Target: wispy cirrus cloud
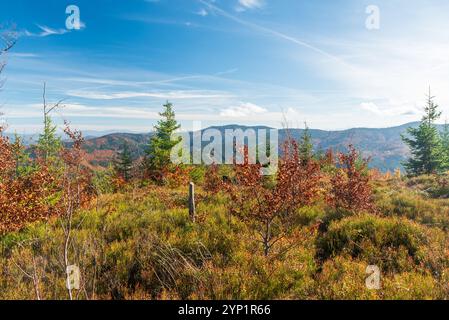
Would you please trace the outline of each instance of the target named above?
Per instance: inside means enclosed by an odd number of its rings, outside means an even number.
[[[25,58],[34,58],[39,57],[39,55],[34,53],[22,52],[13,52],[8,54],[12,57]]]
[[[146,15],[136,14],[127,14],[120,17],[123,19],[128,21],[141,22],[139,23],[151,24],[168,25],[188,27],[198,27],[198,24],[185,20],[178,20],[170,18],[151,17]]]
[[[36,25],[39,30],[35,31],[24,30],[24,31],[18,33],[19,36],[36,37],[45,37],[57,35],[62,35],[66,34],[70,32],[71,31],[63,28],[54,28],[44,25],[36,24]],[[79,31],[86,28],[86,24],[84,22],[80,21],[79,27]]]
[[[241,12],[249,9],[256,9],[260,8],[264,6],[264,1],[262,0],[239,0],[237,5],[236,10]]]
[[[104,92],[81,90],[73,90],[66,92],[69,96],[88,99],[99,100],[112,100],[119,99],[142,98],[147,98],[170,99],[176,100],[185,99],[204,99],[225,98],[229,98],[233,96],[226,93],[211,91],[201,91],[197,90],[183,91],[172,91],[150,92],[134,92],[130,91],[122,92]]]
[[[337,61],[341,65],[343,65],[348,68],[352,68],[353,67],[341,58],[316,46],[297,38],[267,27],[244,20],[226,11],[206,0],[198,0],[202,3],[215,13],[246,27],[262,33],[270,35],[282,40],[284,40],[295,44],[313,51],[332,60]],[[249,4],[256,0],[246,0],[248,5]],[[258,3],[260,1],[255,1]]]
[[[63,118],[68,117],[105,117],[105,115],[110,118],[123,118],[136,119],[140,118],[155,119],[159,117],[158,112],[139,108],[133,108],[122,106],[100,106],[102,107],[88,105],[79,103],[66,103],[59,109],[55,110],[55,112],[58,116]],[[8,118],[16,118],[39,117],[42,112],[42,104],[30,104],[24,106],[12,105],[5,109],[8,114]]]
[[[233,106],[225,109],[220,112],[220,116],[230,118],[237,118],[248,117],[254,115],[266,113],[268,112],[268,110],[262,107],[252,103],[241,103],[241,104],[237,106]]]
[[[66,29],[56,29],[43,25],[37,25],[37,26],[40,30],[40,32],[36,33],[32,33],[27,31],[29,36],[45,37],[55,35],[62,35],[68,32],[68,30]]]
[[[176,117],[179,121],[186,122],[200,121],[209,122],[233,121],[258,124],[265,123],[274,126],[280,126],[286,119],[299,119],[300,117],[298,110],[291,108],[287,108],[285,112],[277,111],[270,111],[257,105],[247,102],[237,106],[224,109],[221,113],[217,113],[196,111],[178,111]],[[153,110],[148,108],[123,106],[113,106],[109,105],[97,106],[93,106],[88,104],[74,103],[66,103],[63,108],[57,110],[54,117],[58,123],[62,123],[62,120],[82,118],[112,119],[143,120],[156,120],[160,118],[159,113],[157,109]],[[8,120],[28,118],[35,118],[41,116],[41,104],[31,104],[29,105],[12,105],[3,111],[8,114]],[[132,130],[138,128],[132,125],[123,125],[122,129]],[[84,126],[88,129],[97,129],[97,124],[90,126]],[[148,131],[148,127],[144,127],[144,131]],[[183,127],[184,131],[189,127]]]

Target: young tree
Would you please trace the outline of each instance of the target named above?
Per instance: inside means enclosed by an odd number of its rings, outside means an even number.
[[[434,102],[434,98],[431,94],[429,89],[429,94],[427,98],[427,102],[424,109],[425,113],[418,128],[409,128],[407,132],[409,136],[402,135],[403,141],[409,146],[412,156],[404,165],[409,175],[431,174],[441,172],[444,165],[444,158],[442,154],[441,139],[435,123],[440,117],[441,113],[438,109],[438,105]]]
[[[15,167],[14,158],[12,147],[8,137],[3,135],[4,127],[0,124],[0,183],[13,175],[12,173]]]
[[[160,115],[162,118],[155,127],[155,132],[151,140],[146,153],[146,162],[147,171],[151,177],[155,177],[160,176],[164,170],[170,167],[170,157],[173,146],[174,148],[181,140],[173,140],[172,136],[180,127],[175,118],[175,113],[173,110],[173,105],[168,102],[164,106],[164,111]]]
[[[73,218],[77,210],[86,204],[91,200],[93,194],[93,190],[91,186],[92,176],[91,171],[82,163],[85,163],[85,152],[82,147],[84,140],[81,132],[77,130],[72,130],[66,121],[64,132],[72,142],[70,148],[63,147],[60,153],[62,164],[62,174],[58,182],[61,190],[58,206],[61,223],[64,233],[63,263],[67,278],[70,276],[70,262],[71,258],[69,249],[73,246],[71,238],[73,226]],[[68,295],[70,300],[73,300],[72,288],[67,286]]]
[[[370,185],[370,180],[371,178],[368,171],[369,159],[362,159],[353,146],[349,146],[349,151],[347,154],[339,153],[337,157],[337,171],[331,179],[331,189],[328,195],[328,202],[334,207],[338,209],[343,209],[356,212],[360,211],[375,212],[375,208],[372,188]]]
[[[0,234],[7,232],[14,231],[23,228],[26,224],[46,219],[57,214],[57,210],[50,200],[57,191],[54,183],[54,179],[45,166],[41,166],[39,170],[35,170],[25,173],[18,170],[19,166],[17,162],[21,160],[17,155],[17,145],[11,143],[8,138],[2,135],[3,129],[0,125]]]
[[[63,146],[61,138],[57,136],[57,126],[53,124],[50,114],[53,111],[62,106],[62,100],[61,100],[52,106],[47,105],[46,96],[46,85],[44,82],[43,95],[43,118],[44,126],[43,131],[40,135],[37,144],[37,148],[38,156],[43,160],[51,165],[56,166],[59,158],[59,154]]]
[[[35,168],[31,160],[31,158],[23,142],[23,139],[17,134],[15,134],[14,141],[12,145],[12,149],[15,162],[15,178],[29,175]]]
[[[303,164],[307,164],[313,156],[313,146],[312,139],[307,123],[305,123],[305,128],[302,135],[299,146],[299,149],[300,159]]]
[[[132,155],[129,146],[130,145],[126,142],[125,141],[122,151],[118,154],[118,158],[115,163],[115,169],[119,176],[125,180],[127,183],[131,178],[131,171],[133,166],[133,162]]]
[[[51,205],[49,200],[55,191],[53,183],[54,179],[49,173],[45,166],[41,167],[39,171],[35,170],[29,170],[29,159],[27,155],[20,139],[16,136],[15,142],[11,143],[9,139],[3,135],[5,127],[0,124],[0,234],[20,229],[27,224],[35,221],[47,219],[51,216],[56,214],[55,208]],[[5,65],[2,59],[4,55],[12,49],[16,42],[17,34],[10,30],[4,31],[0,24],[0,75],[4,69]],[[0,89],[3,84],[0,78]]]
[[[320,186],[322,177],[319,164],[312,159],[307,164],[303,164],[299,157],[299,147],[296,141],[290,138],[285,142],[282,159],[280,159],[278,172],[273,186],[261,173],[261,164],[249,164],[248,150],[246,146],[244,164],[234,165],[236,182],[225,184],[226,190],[230,197],[231,213],[251,227],[257,235],[258,240],[262,245],[265,257],[269,255],[274,246],[283,240],[294,228],[293,220],[297,209],[312,203],[319,197],[321,191]]]

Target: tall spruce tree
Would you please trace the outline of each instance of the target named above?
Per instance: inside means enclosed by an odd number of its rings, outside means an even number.
[[[164,106],[164,111],[160,115],[162,118],[155,127],[155,132],[150,141],[149,147],[147,148],[146,155],[146,161],[147,169],[150,174],[161,170],[170,166],[171,161],[170,157],[173,146],[174,148],[180,141],[180,139],[172,139],[173,134],[181,127],[175,119],[175,113],[173,110],[173,105],[168,102]]]
[[[131,173],[133,165],[133,160],[129,145],[126,141],[123,145],[121,152],[119,152],[118,157],[115,163],[115,169],[118,174],[126,181],[128,182],[131,178]]]
[[[412,156],[404,165],[409,175],[415,175],[439,173],[444,169],[444,157],[442,153],[442,141],[435,123],[440,117],[442,113],[438,110],[438,106],[434,101],[435,97],[432,96],[429,89],[426,106],[424,108],[425,113],[418,128],[410,128],[407,130],[408,136],[404,135],[402,137],[403,141],[409,146]]]

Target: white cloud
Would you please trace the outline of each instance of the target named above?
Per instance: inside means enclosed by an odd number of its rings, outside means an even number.
[[[401,102],[389,101],[385,107],[381,107],[377,104],[373,102],[364,102],[359,105],[364,110],[380,116],[410,116],[417,115],[421,113],[420,109],[411,102]]]
[[[360,107],[365,110],[376,114],[382,114],[381,110],[380,109],[375,103],[371,102],[365,102],[360,104]]]
[[[264,3],[263,0],[239,0],[239,4],[236,9],[238,11],[244,11],[247,9],[255,9],[263,7]]]
[[[108,118],[130,119],[139,119],[143,118],[152,119],[158,119],[159,115],[157,111],[152,111],[140,108],[133,108],[122,106],[91,106],[75,103],[68,103],[61,106],[61,108],[57,109],[54,113],[63,118],[68,117],[89,117],[96,118],[105,117],[106,114]],[[27,118],[40,117],[42,114],[42,104],[31,104],[24,106],[10,106],[6,109],[4,111],[6,117],[11,119],[18,118]]]
[[[114,93],[104,92],[87,91],[77,90],[71,90],[66,93],[70,96],[81,98],[97,100],[111,100],[118,99],[141,98],[147,98],[172,99],[206,99],[223,98],[227,98],[232,97],[228,94],[219,92],[207,91],[198,91],[194,90],[186,91],[175,91],[153,92],[133,92],[129,91],[121,92],[112,92]]]
[[[242,103],[238,106],[233,106],[223,110],[220,112],[220,116],[224,117],[233,118],[240,118],[249,117],[253,115],[255,115],[262,114],[268,112],[268,110],[252,103]]]
[[[443,114],[441,121],[449,114],[449,77],[449,65],[447,58],[449,54],[448,35],[446,31],[449,26],[448,20],[443,18],[445,10],[440,6],[413,7],[403,8],[406,12],[390,10],[388,16],[384,15],[382,26],[379,32],[360,30],[360,32],[347,33],[328,39],[314,38],[317,42],[331,52],[336,52],[353,66],[349,69],[337,64],[316,63],[311,61],[317,72],[338,84],[342,95],[348,101],[346,109],[353,107],[354,114],[350,119],[348,126],[355,122],[359,125],[382,127],[386,125],[397,125],[420,119],[428,88],[430,85]],[[303,63],[302,57],[296,58],[292,52],[292,57],[299,63]],[[414,16],[414,19],[404,19],[405,14]],[[370,116],[366,118],[366,111],[370,112]]]
[[[197,15],[199,15],[203,17],[208,16],[208,12],[203,8],[201,9],[197,12]]]
[[[40,30],[37,32],[32,32],[28,30],[25,30],[18,33],[19,36],[34,37],[44,37],[56,35],[63,35],[70,32],[69,30],[62,28],[57,29],[49,27],[45,25],[41,25],[37,24],[38,29]],[[80,21],[79,28],[78,30],[84,29],[86,28],[86,24],[82,21]]]
[[[23,58],[34,58],[38,57],[38,55],[34,53],[20,52],[12,52],[8,54],[12,57]]]
[[[37,25],[37,26],[40,30],[37,32],[30,32],[29,30],[25,30],[18,33],[19,36],[32,37],[45,37],[55,35],[62,35],[68,33],[68,30],[64,29],[54,29],[47,26],[41,25]]]
[[[43,37],[54,35],[60,35],[64,34],[68,32],[68,30],[64,29],[54,29],[47,26],[37,25],[41,30],[41,32],[36,36]]]

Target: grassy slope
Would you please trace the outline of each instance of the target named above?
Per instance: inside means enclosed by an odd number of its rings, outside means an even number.
[[[82,275],[82,289],[76,292],[79,299],[166,299],[189,298],[212,299],[419,299],[449,298],[449,260],[447,248],[449,221],[449,200],[430,198],[436,195],[430,187],[445,193],[432,178],[427,177],[420,180],[380,182],[376,183],[376,199],[381,212],[378,216],[338,214],[321,204],[298,211],[295,227],[291,234],[276,247],[269,258],[264,258],[255,234],[245,225],[233,219],[229,222],[226,198],[222,196],[210,197],[200,189],[198,197],[198,222],[193,224],[188,220],[186,190],[155,187],[131,190],[118,194],[104,196],[76,216],[70,261],[80,267]],[[36,298],[33,282],[29,275],[36,274],[41,298],[67,299],[62,262],[62,246],[63,232],[57,220],[33,225],[21,232],[9,234],[1,238],[2,252],[0,256],[0,299]],[[377,291],[367,290],[365,285],[366,267],[370,264],[378,265],[382,271],[382,289]],[[319,218],[325,223],[320,229],[314,228]]]

